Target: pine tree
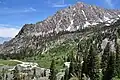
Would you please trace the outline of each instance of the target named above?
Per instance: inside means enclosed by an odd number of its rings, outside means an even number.
[[[110,46],[109,42],[106,46],[106,49],[105,47],[104,52],[102,56],[102,63],[101,67],[102,65],[102,70],[103,76],[102,80],[111,80],[113,76],[114,78],[115,74],[116,69],[115,71],[116,61],[116,53],[111,52],[110,50]]]
[[[91,44],[89,39],[88,41],[87,39],[85,46],[85,52],[83,54],[83,62],[84,60],[82,67],[82,75],[84,73],[87,77],[88,74],[88,68],[87,63],[87,59],[89,52],[89,45]]]
[[[75,67],[73,59],[70,61],[69,73],[68,78],[69,80],[72,76],[73,74],[74,76],[75,68]]]
[[[91,80],[100,80],[100,58],[99,60],[100,57],[96,50],[96,46],[94,45],[95,46],[91,45],[90,48],[87,62],[88,70],[88,74]]]
[[[104,77],[107,67],[108,63],[108,58],[110,57],[108,57],[110,53],[110,49],[109,51],[110,47],[109,41],[106,46],[102,55],[102,61],[101,65],[103,77]]]
[[[35,76],[36,78],[36,70],[37,69],[33,68],[33,73],[32,78],[33,80]]]
[[[88,61],[89,51],[90,45],[92,45],[93,41],[93,36],[91,40],[91,38],[86,40],[85,47],[83,55],[83,62],[84,60],[82,67],[82,74],[84,74],[84,78],[87,79],[89,78],[88,71],[89,71],[88,68],[89,67],[88,63],[89,59]]]
[[[82,79],[82,67],[83,55],[83,51],[82,44],[80,42],[78,45],[78,49],[74,63],[75,65],[74,69],[75,67],[75,72],[74,72],[77,78],[78,76],[78,79]]]
[[[56,73],[55,62],[56,61],[52,60],[50,68],[50,74],[49,79],[52,80],[56,80]]]
[[[119,79],[120,77],[120,48],[118,44],[116,44],[116,60],[115,73],[115,77],[116,75]]]
[[[61,79],[65,80],[69,80],[69,71],[68,67],[65,71],[65,73],[64,78]]]
[[[115,64],[116,60],[115,62],[116,58],[115,53],[111,53],[109,57],[108,55],[109,58],[107,68],[104,75],[103,80],[112,80],[113,76],[114,77],[115,68]]]
[[[74,59],[74,55],[72,53],[71,55],[71,60],[69,70],[69,76],[68,74],[69,78],[68,76],[69,79],[74,76],[78,78],[79,80],[82,79],[82,66],[81,62],[83,61],[82,51],[82,47],[81,44],[78,44],[78,51],[75,58]],[[68,79],[67,78],[67,80],[68,80]]]

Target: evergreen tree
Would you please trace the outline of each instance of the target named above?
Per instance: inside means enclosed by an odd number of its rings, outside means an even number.
[[[120,77],[120,48],[118,44],[116,44],[116,60],[115,73],[115,77],[116,75],[119,79]]]
[[[56,80],[56,72],[57,74],[55,66],[55,62],[56,61],[52,60],[50,68],[50,74],[49,79],[52,80]]]
[[[103,80],[112,80],[113,76],[114,77],[115,68],[115,64],[116,60],[115,62],[116,58],[116,57],[114,53],[111,53],[109,57],[108,55],[109,59],[106,71],[103,77]]]
[[[76,59],[75,63],[76,67],[75,65],[76,69],[75,67],[75,72],[78,78],[78,79],[82,79],[82,65],[83,57],[83,53],[82,44],[78,44],[79,46],[78,47],[78,51],[76,55]]]
[[[35,76],[36,78],[36,70],[37,69],[33,68],[33,73],[32,78],[33,80]]]
[[[115,71],[116,61],[116,54],[110,51],[110,47],[109,42],[104,50],[104,52],[102,56],[102,70],[103,76],[102,80],[111,80],[113,76],[114,78],[115,74],[116,69]]]
[[[65,80],[69,80],[69,71],[68,67],[65,71],[65,73],[64,78],[61,79]]]
[[[73,76],[75,71],[75,67],[73,59],[70,61],[69,73],[68,78],[69,79]]]
[[[2,80],[2,77],[0,73],[0,80]]]
[[[73,53],[72,55],[71,53],[71,58],[69,70],[69,75],[67,76],[69,76],[67,80],[74,76],[78,78],[78,79],[82,79],[82,66],[81,62],[83,61],[82,51],[82,47],[81,44],[78,44],[78,51],[75,58],[74,57]]]
[[[8,80],[8,76],[7,73],[5,78],[7,79],[5,80]]]
[[[87,59],[89,52],[89,45],[91,44],[89,38],[86,42],[85,47],[85,51],[84,49],[85,52],[83,54],[83,62],[84,60],[82,67],[82,73],[84,73],[87,77],[88,73],[88,68],[87,63]]]
[[[98,53],[96,51],[96,46],[94,45],[95,46],[91,45],[90,48],[87,62],[88,70],[88,74],[91,80],[100,80],[100,57]]]
[[[104,77],[105,73],[107,68],[108,62],[109,57],[108,57],[110,53],[110,49],[109,51],[110,47],[109,41],[106,46],[102,55],[102,61],[101,65],[103,77]]]

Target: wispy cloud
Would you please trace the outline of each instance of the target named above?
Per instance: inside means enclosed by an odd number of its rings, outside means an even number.
[[[67,4],[53,4],[52,7],[66,7],[70,5]]]
[[[12,37],[12,38],[16,36],[14,35],[17,35],[20,29],[21,28],[10,27],[13,25],[4,24],[0,24],[0,37]]]
[[[114,3],[113,5],[112,0],[105,0],[105,1],[108,5],[110,8],[114,8]]]
[[[13,8],[9,8],[5,7],[6,8],[1,8],[0,10],[0,14],[12,14],[21,13],[25,13],[36,12],[37,10],[36,9],[32,7],[20,9]]]
[[[34,12],[38,11],[34,8],[30,7],[31,8],[26,8],[22,11],[20,12]]]
[[[57,8],[66,7],[70,5],[71,4],[66,4],[64,0],[59,0],[61,1],[58,0],[57,2],[53,2],[49,0],[47,2],[47,4],[52,6],[53,7]]]

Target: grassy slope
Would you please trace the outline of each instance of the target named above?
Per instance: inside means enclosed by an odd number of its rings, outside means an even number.
[[[49,68],[49,67],[51,63],[52,59],[55,59],[57,68],[60,69],[61,69],[63,65],[66,60],[67,57],[72,51],[76,53],[76,49],[75,51],[76,47],[75,49],[76,46],[74,42],[70,41],[66,42],[65,42],[60,45],[58,45],[55,47],[48,50],[48,51],[41,55],[41,57],[39,57],[39,61],[38,62],[41,67],[44,67]]]
[[[53,46],[55,47],[52,47],[43,53],[43,54],[32,57],[27,58],[24,60],[28,61],[31,60],[38,63],[40,67],[47,68],[49,68],[51,64],[52,59],[55,59],[56,63],[56,66],[57,70],[63,69],[64,62],[66,61],[68,55],[73,52],[74,53],[76,53],[77,49],[77,46],[75,41],[73,40],[67,40],[62,43],[61,44],[57,43]]]
[[[6,65],[10,66],[14,66],[18,64],[20,64],[20,62],[13,61],[7,60],[0,60],[0,66]]]

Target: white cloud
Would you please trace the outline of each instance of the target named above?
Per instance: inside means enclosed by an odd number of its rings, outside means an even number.
[[[0,37],[12,37],[12,38],[16,36],[14,35],[17,35],[20,29],[21,28],[17,28],[7,27],[11,25],[1,24],[0,25]]]
[[[107,4],[108,4],[110,8],[114,8],[114,3],[113,5],[112,0],[105,0]]]
[[[27,8],[22,11],[24,12],[33,12],[38,11],[34,8],[30,7],[31,8]]]
[[[19,13],[23,13],[36,12],[37,10],[36,9],[32,7],[26,8],[21,9],[20,7],[19,9],[13,8],[8,8],[6,7],[2,9],[0,7],[0,14],[10,14]]]
[[[69,5],[65,4],[55,4],[51,7],[67,7]]]
[[[58,0],[57,2],[53,2],[49,0],[47,0],[47,4],[53,7],[57,7],[58,8],[70,6],[70,4],[65,4],[65,0]]]

